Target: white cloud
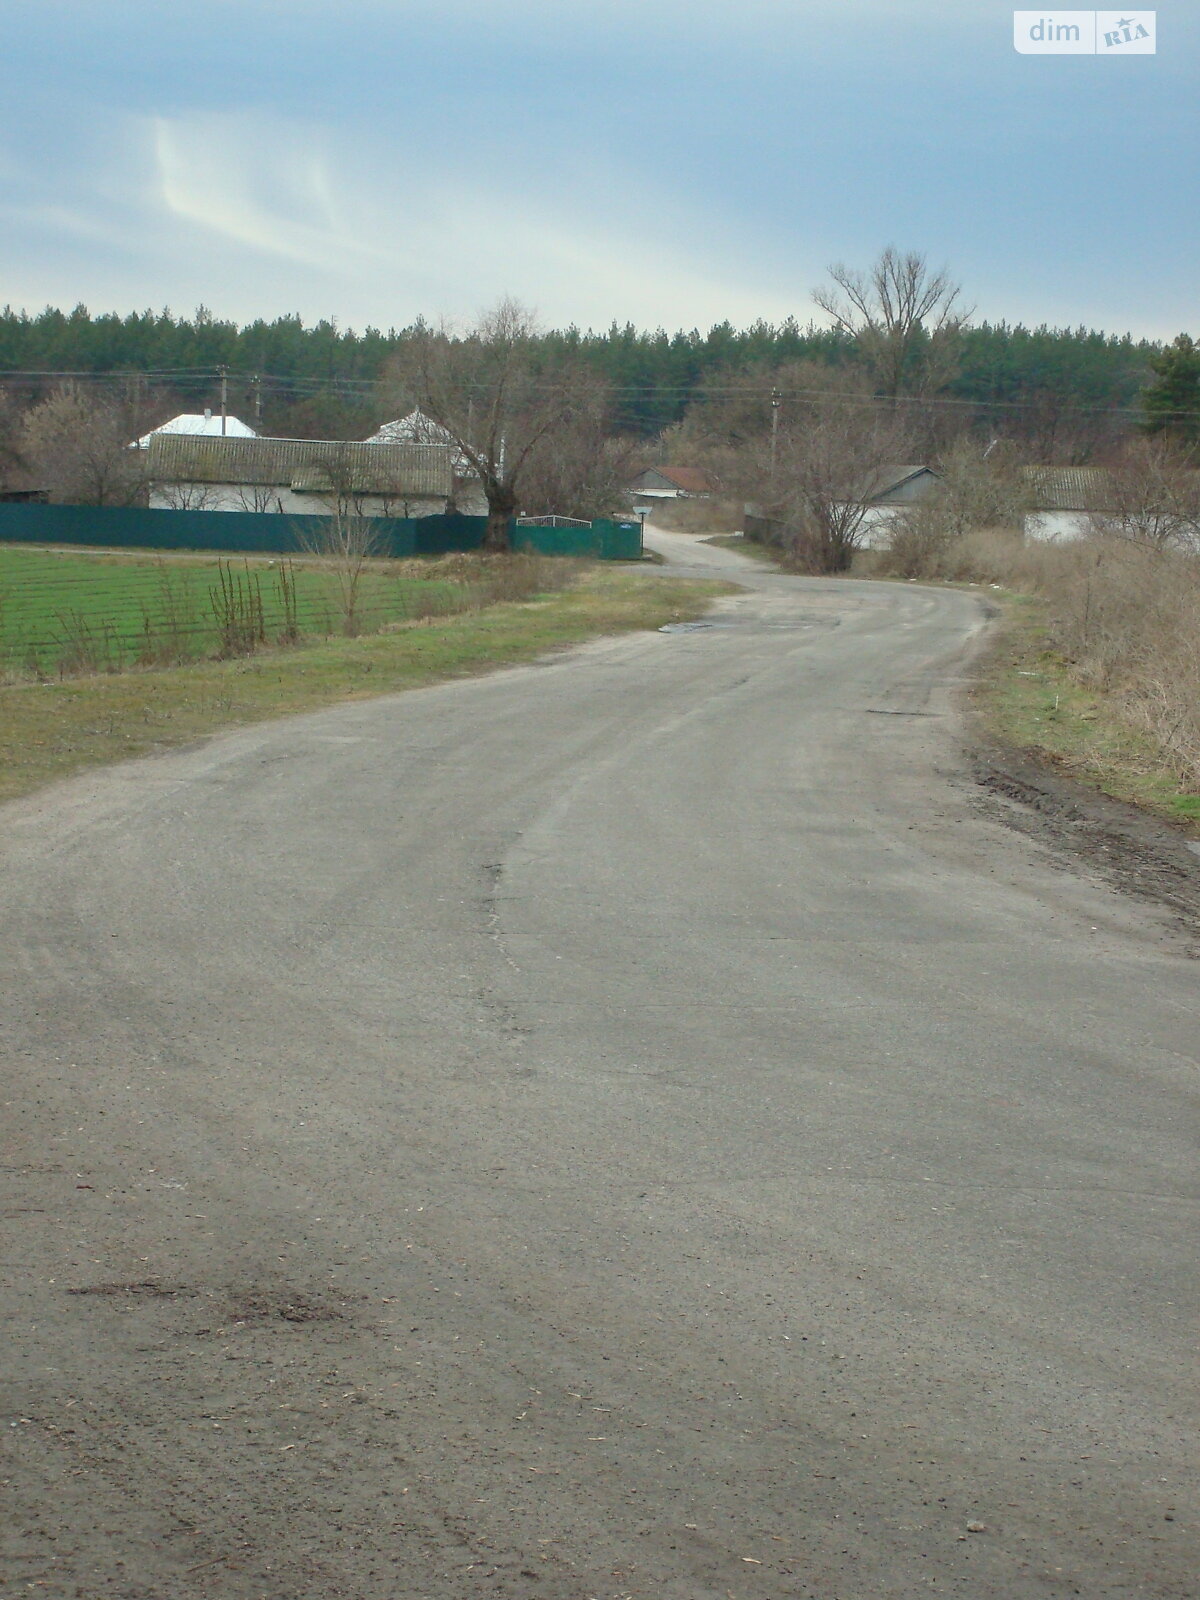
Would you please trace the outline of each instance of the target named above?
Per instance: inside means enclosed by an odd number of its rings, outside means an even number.
[[[229,261],[241,261],[231,306],[215,283],[201,293],[214,309],[241,317],[277,314],[303,298],[306,314],[373,322],[406,321],[418,314],[469,317],[503,293],[516,293],[553,322],[605,325],[613,319],[669,326],[784,317],[794,305],[755,282],[730,226],[722,249],[720,220],[684,205],[667,206],[634,175],[596,169],[592,192],[585,181],[552,183],[567,195],[532,191],[527,174],[482,177],[445,156],[435,165],[427,151],[344,139],[327,129],[248,116],[208,114],[186,119],[157,119],[145,129],[154,175],[146,190],[148,232],[161,253],[175,254],[184,244],[197,267],[208,257],[226,280]],[[174,286],[164,282],[148,295],[152,301],[178,297]],[[262,284],[248,304],[246,285]]]
[[[184,121],[157,118],[151,128],[159,197],[166,212],[176,219],[259,252],[322,270],[336,269],[340,259],[371,254],[360,233],[339,214],[321,151],[310,149],[287,128],[257,126],[253,120],[213,114]],[[264,133],[274,142],[282,138],[283,155],[263,156],[260,149]]]

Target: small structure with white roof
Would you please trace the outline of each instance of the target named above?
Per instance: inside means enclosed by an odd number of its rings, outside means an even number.
[[[486,514],[487,505],[478,477],[450,431],[427,415],[418,407],[403,417],[383,424],[364,443],[368,445],[397,444],[443,447],[449,451],[455,480],[454,501],[456,509],[467,514]]]
[[[185,435],[190,436],[252,438],[257,437],[256,431],[234,416],[214,414],[209,408],[201,414],[188,413],[180,414],[151,430],[136,441],[138,448],[148,448],[152,438],[159,435]]]

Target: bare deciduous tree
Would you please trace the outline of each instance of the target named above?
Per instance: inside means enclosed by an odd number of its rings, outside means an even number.
[[[671,464],[699,466],[720,482],[737,483],[742,476],[739,465],[748,448],[753,457],[755,442],[778,435],[780,429],[810,415],[813,407],[827,400],[841,401],[856,396],[866,403],[872,399],[872,389],[859,370],[808,360],[795,360],[766,370],[750,365],[721,374],[716,384],[702,386],[681,421],[662,431],[657,459]]]
[[[391,389],[404,403],[413,404],[448,433],[480,482],[489,509],[484,549],[501,552],[510,548],[509,523],[521,504],[524,482],[536,452],[548,450],[590,405],[595,384],[575,365],[550,365],[539,350],[533,314],[507,298],[462,336],[445,327],[435,330],[419,324],[389,366],[387,377]]]
[[[305,552],[319,558],[334,577],[336,595],[345,634],[353,636],[359,631],[361,591],[368,561],[383,553],[385,543],[380,518],[366,513],[367,490],[353,450],[346,448],[316,455],[310,471],[319,487],[317,497],[329,512],[315,521],[296,524],[297,542]]]
[[[246,484],[237,486],[236,495],[239,509],[246,512],[259,513],[281,513],[283,509],[281,496],[278,487],[272,484]]]
[[[1002,425],[1014,431],[1024,440],[1030,459],[1048,465],[1075,466],[1093,464],[1120,449],[1132,433],[1131,418],[1121,411],[1079,407],[1071,395],[1061,387],[1047,382],[1032,393],[1019,411],[1004,413]]]
[[[837,263],[828,270],[833,284],[819,287],[812,292],[817,305],[829,315],[837,328],[852,337],[869,367],[882,394],[890,398],[926,395],[943,386],[956,369],[960,334],[972,312],[960,303],[960,289],[943,270],[931,272],[923,255],[913,252],[902,254],[889,246],[870,269],[862,271]]]
[[[0,394],[0,489],[7,490],[17,484],[24,489],[26,476],[23,452],[23,421],[20,411],[8,394]]]
[[[329,516],[294,525],[297,544],[306,553],[319,559],[333,576],[335,593],[344,631],[349,637],[358,634],[361,621],[362,584],[371,559],[384,553],[380,519],[335,509]]]
[[[811,403],[782,422],[774,434],[761,437],[743,454],[742,481],[750,497],[758,501],[766,517],[780,528],[782,542],[796,564],[817,574],[847,571],[855,553],[865,542],[873,519],[870,497],[878,487],[885,467],[904,461],[909,442],[902,421],[889,410],[849,393]]]
[[[206,511],[216,509],[219,497],[214,485],[202,483],[177,482],[158,485],[157,493],[168,509]]]
[[[598,385],[591,396],[582,395],[577,411],[563,426],[545,437],[530,455],[520,482],[519,508],[524,514],[554,514],[586,520],[618,514],[629,508],[628,485],[641,444],[635,438],[610,438],[606,405],[602,388]]]
[[[28,412],[24,423],[22,449],[31,472],[40,479],[55,503],[126,506],[141,503],[145,494],[145,452],[130,444],[137,425],[128,408],[106,395],[90,394],[70,384],[55,391]]]
[[[365,515],[369,490],[364,481],[364,475],[352,446],[342,443],[332,449],[313,453],[308,469],[311,479],[317,487],[317,497],[332,515],[362,519]]]
[[[1092,514],[1092,523],[1097,533],[1117,537],[1157,550],[1200,552],[1200,475],[1188,450],[1161,435],[1134,439],[1111,463],[1105,475],[1104,503]]]

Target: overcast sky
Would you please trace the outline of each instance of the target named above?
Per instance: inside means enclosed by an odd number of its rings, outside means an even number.
[[[1159,54],[1124,59],[1016,54],[1010,7],[976,0],[398,0],[0,0],[7,81],[0,102],[0,207],[3,211],[1,300],[32,311],[84,302],[92,311],[207,307],[240,321],[292,312],[354,326],[403,326],[417,316],[466,318],[511,292],[555,325],[702,327],[813,314],[810,291],[833,260],[864,266],[887,244],[920,251],[958,277],[982,317],[1170,336],[1200,324],[1200,3],[1180,0],[1158,12]]]

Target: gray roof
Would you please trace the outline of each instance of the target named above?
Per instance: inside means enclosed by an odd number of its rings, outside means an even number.
[[[692,466],[678,466],[665,465],[649,467],[640,472],[631,480],[629,487],[635,490],[641,489],[650,490],[665,485],[687,495],[705,495],[713,492],[715,484],[711,476],[703,469]]]
[[[159,434],[151,437],[148,449],[148,472],[153,480],[176,483],[231,483],[289,487],[298,492],[322,492],[334,483],[355,492],[439,498],[453,493],[453,451],[443,445],[352,442]]]
[[[1103,468],[1086,467],[1031,466],[1022,469],[1022,474],[1031,488],[1036,510],[1077,511],[1108,509],[1112,499],[1110,474]]]
[[[935,479],[938,475],[933,469],[923,464],[887,464],[873,471],[865,480],[861,492],[861,498],[865,501],[876,501],[888,498],[907,484],[925,475]]]

